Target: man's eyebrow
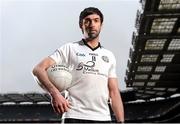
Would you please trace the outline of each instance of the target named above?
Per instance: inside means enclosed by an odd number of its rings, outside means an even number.
[[[101,19],[97,17],[98,18],[91,18],[93,19],[89,18],[85,18],[85,20],[92,20]]]

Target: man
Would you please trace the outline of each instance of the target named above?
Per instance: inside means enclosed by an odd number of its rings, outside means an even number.
[[[103,22],[103,15],[98,8],[90,7],[85,9],[80,13],[79,20],[79,25],[82,31],[84,38],[78,42],[68,43],[62,46],[58,49],[52,54],[43,60],[33,69],[33,73],[43,84],[49,92],[52,99],[51,103],[55,112],[63,115],[62,117],[65,123],[75,123],[110,122],[111,120],[110,111],[108,106],[108,102],[110,99],[112,109],[115,114],[117,122],[124,122],[124,110],[122,100],[119,91],[118,87],[118,83],[116,73],[116,61],[114,55],[108,50],[102,47],[99,41],[99,36]],[[74,67],[72,71],[73,81],[73,86],[66,90],[69,92],[68,99],[66,99],[60,94],[58,90],[49,80],[46,72],[47,68],[56,63],[65,63],[70,66]]]

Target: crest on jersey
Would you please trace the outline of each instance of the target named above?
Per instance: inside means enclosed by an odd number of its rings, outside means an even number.
[[[107,63],[109,63],[109,58],[106,56],[102,56],[102,60]]]

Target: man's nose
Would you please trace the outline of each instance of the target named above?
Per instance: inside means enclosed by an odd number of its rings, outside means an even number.
[[[95,25],[94,21],[91,20],[90,23],[89,27],[90,25],[90,27],[94,27],[94,23]]]

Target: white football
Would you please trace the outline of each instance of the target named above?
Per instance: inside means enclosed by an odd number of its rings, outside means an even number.
[[[49,80],[54,84],[57,89],[61,92],[65,91],[65,90],[71,86],[72,80],[72,76],[70,72],[70,69],[67,67],[63,65],[57,64],[56,64],[52,66],[47,69],[47,72]],[[33,75],[33,76],[35,80],[41,88],[47,92],[46,88],[45,87],[39,80],[36,76]]]
[[[72,74],[70,72],[69,68],[64,65],[56,64],[54,65],[53,65],[47,69],[47,72],[49,80],[55,85],[57,89],[61,92],[65,90],[71,86],[72,80]]]

